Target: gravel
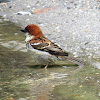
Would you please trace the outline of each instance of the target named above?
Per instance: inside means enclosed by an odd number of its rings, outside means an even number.
[[[65,50],[72,53],[75,56],[84,57],[84,56],[89,58],[90,59],[99,59],[100,57],[100,0],[10,0],[10,2],[0,3],[0,15],[4,17],[4,18],[8,20],[8,19],[23,28],[29,24],[36,24],[40,26],[43,31],[44,34],[50,39],[58,44]]]

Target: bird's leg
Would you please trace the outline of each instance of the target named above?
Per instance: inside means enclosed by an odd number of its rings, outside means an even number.
[[[30,48],[29,47],[29,43],[27,41],[26,45],[26,49]]]
[[[46,64],[45,69],[47,69],[48,65],[49,64]]]
[[[45,67],[46,70],[50,62],[48,62]]]

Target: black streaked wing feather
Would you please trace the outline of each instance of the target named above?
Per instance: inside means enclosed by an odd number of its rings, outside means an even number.
[[[48,45],[49,47],[49,43],[37,43],[39,44],[35,43],[32,43],[31,46],[35,49],[41,50],[47,47]]]
[[[38,43],[36,46],[36,43],[31,44],[31,46],[35,49],[48,52],[53,55],[64,56],[68,56],[68,53],[64,52],[60,47],[52,42],[45,42],[47,43],[43,42],[42,43]]]

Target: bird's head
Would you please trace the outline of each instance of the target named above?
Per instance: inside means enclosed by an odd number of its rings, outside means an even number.
[[[29,33],[31,35],[35,37],[36,36],[42,37],[40,36],[44,35],[42,33],[42,31],[38,25],[31,24],[27,26],[27,28],[26,26],[24,30],[20,30],[25,33]]]
[[[39,37],[43,36],[42,31],[39,27],[38,25],[31,24],[27,26],[27,28],[26,26],[24,30],[20,30],[25,33],[26,37],[25,41],[26,43],[33,39],[35,37]]]

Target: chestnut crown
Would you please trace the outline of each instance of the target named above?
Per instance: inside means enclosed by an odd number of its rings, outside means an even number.
[[[30,32],[28,33],[34,36],[42,36],[42,34],[43,36],[42,31],[38,25],[31,24],[26,27],[25,28],[25,29],[20,31],[25,32]]]

